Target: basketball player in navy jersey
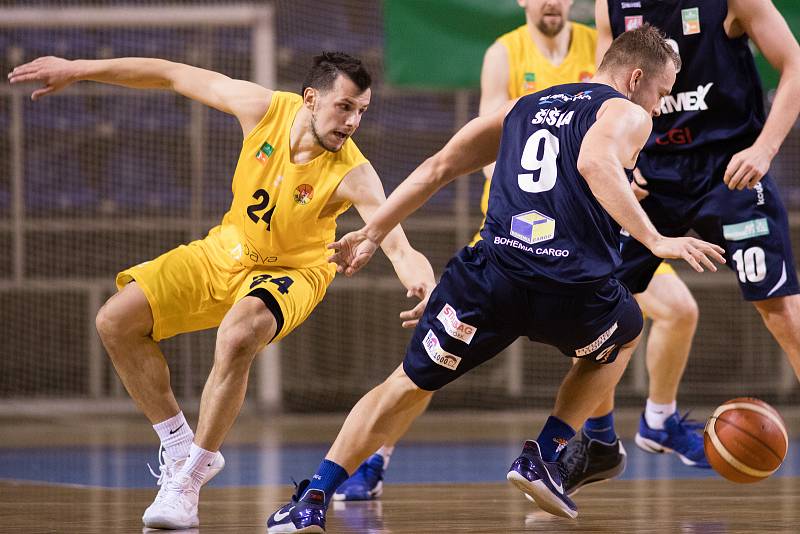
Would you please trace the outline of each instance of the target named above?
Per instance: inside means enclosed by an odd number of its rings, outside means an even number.
[[[367,226],[330,245],[338,271],[351,276],[368,262],[386,234],[445,184],[497,160],[482,239],[475,247],[466,247],[450,261],[418,325],[401,366],[383,383],[365,395],[353,408],[316,475],[300,483],[292,500],[268,518],[268,532],[323,532],[327,505],[336,488],[383,442],[396,425],[405,425],[432,393],[500,352],[520,335],[555,346],[568,356],[580,358],[562,382],[554,409],[536,440],[528,440],[506,477],[549,513],[574,519],[578,509],[564,492],[557,455],[603,397],[618,382],[643,327],[641,311],[629,291],[611,275],[619,264],[619,224],[661,258],[683,258],[697,270],[715,269],[712,260],[723,262],[722,248],[693,238],[665,238],[655,230],[636,200],[623,169],[632,167],[651,130],[651,114],[658,114],[659,97],[670,93],[679,59],[658,31],[648,26],[622,36],[610,46],[594,82],[561,85],[512,101],[497,112],[471,120],[440,151],[422,164],[391,194]]]
[[[662,29],[683,61],[671,94],[663,98],[651,134],[638,159],[636,177],[648,193],[641,205],[661,234],[678,237],[692,228],[704,239],[725,247],[729,266],[736,272],[743,298],[753,303],[800,378],[800,297],[786,213],[776,185],[767,169],[800,113],[800,47],[779,12],[769,0],[639,0],[632,2],[597,0],[596,7],[599,58],[614,37],[647,22]],[[702,438],[678,415],[673,398],[671,405],[648,405],[640,421],[635,444],[651,453],[675,452],[687,465],[706,464]],[[622,266],[616,275],[634,294],[645,290],[661,260],[634,239],[623,237]],[[603,454],[570,445],[563,458],[570,469],[565,485],[569,494],[585,483],[602,480]],[[761,85],[748,43],[750,38],[781,75],[769,117],[765,113]],[[665,364],[654,370],[665,389],[676,395],[684,367]],[[608,413],[613,406],[613,395],[609,395],[594,414]]]

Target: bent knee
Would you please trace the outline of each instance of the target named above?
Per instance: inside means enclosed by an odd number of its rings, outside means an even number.
[[[270,341],[275,331],[275,320],[270,316],[234,323],[223,324],[218,331],[217,340],[216,360],[219,362],[226,361],[230,363],[234,362],[251,361],[259,349]]]
[[[109,298],[98,311],[95,320],[95,325],[99,335],[104,341],[108,341],[129,336],[144,337],[151,335],[153,324],[152,312],[146,299],[138,288],[129,290],[127,285],[124,290]]]
[[[694,325],[698,322],[699,316],[699,309],[696,301],[690,294],[685,297],[671,302],[670,311],[674,322],[680,325]]]
[[[697,303],[691,294],[687,292],[686,294],[680,295],[672,295],[663,299],[659,302],[655,303],[650,302],[642,307],[644,312],[654,321],[662,324],[670,329],[679,329],[694,328],[698,321],[699,317],[699,309]]]

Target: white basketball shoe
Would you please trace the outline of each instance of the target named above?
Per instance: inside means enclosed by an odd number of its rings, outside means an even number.
[[[162,447],[159,451],[159,476],[150,468],[151,472],[158,480],[159,490],[153,502],[145,511],[142,518],[145,526],[150,528],[171,529],[182,529],[193,528],[199,526],[198,511],[198,501],[199,495],[197,490],[192,489],[191,478],[188,474],[180,473],[186,459],[175,460],[167,456]],[[224,468],[225,462],[223,455],[218,451],[210,467],[203,485],[207,483]]]

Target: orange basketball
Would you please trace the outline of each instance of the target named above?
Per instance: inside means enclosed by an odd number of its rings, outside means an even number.
[[[760,481],[774,473],[780,466],[787,453],[788,445],[788,436],[784,421],[778,412],[766,402],[753,398],[737,398],[728,401],[719,406],[709,418],[704,429],[704,449],[709,462],[716,472],[730,481],[741,483],[750,483]]]

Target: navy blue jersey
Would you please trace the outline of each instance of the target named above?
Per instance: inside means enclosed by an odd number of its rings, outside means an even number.
[[[723,24],[728,12],[727,0],[608,0],[609,18],[613,36],[616,37],[625,31],[649,23],[664,31],[681,57],[682,65],[671,94],[661,100],[661,116],[655,118],[653,132],[645,148],[647,153],[691,150],[716,142],[743,139],[753,141],[761,130],[765,121],[762,88],[748,44],[747,36],[731,39],[725,33]]]
[[[505,118],[500,147],[490,189],[486,222],[481,235],[486,244],[487,256],[512,279],[531,288],[561,292],[573,292],[596,288],[607,280],[621,261],[619,253],[619,228],[594,197],[576,165],[583,138],[595,121],[598,110],[607,99],[625,97],[608,85],[592,83],[577,83],[556,86],[521,98]]]

